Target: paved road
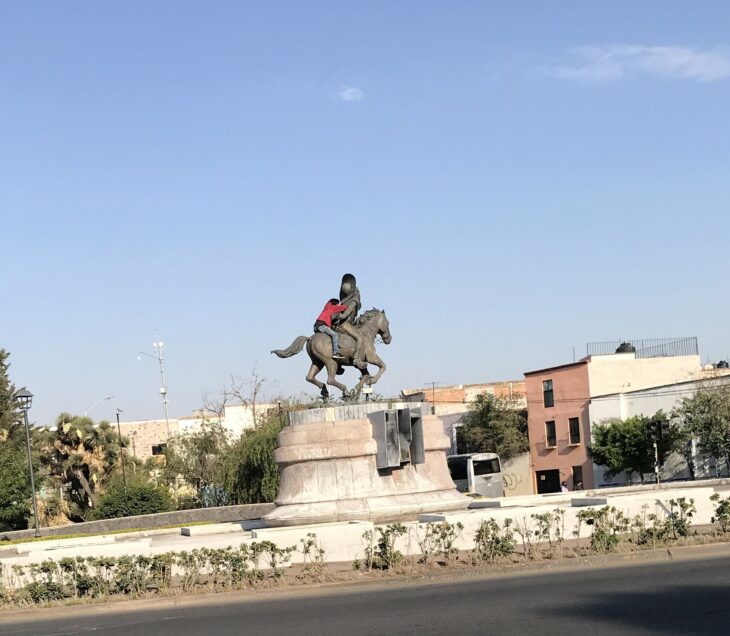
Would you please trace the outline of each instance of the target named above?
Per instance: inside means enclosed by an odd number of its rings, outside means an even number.
[[[564,570],[553,573],[411,586],[391,585],[374,589],[361,586],[358,591],[334,589],[294,596],[272,595],[273,599],[231,601],[197,605],[65,617],[61,615],[47,621],[40,612],[38,621],[13,624],[0,614],[0,635],[72,635],[92,632],[107,636],[186,636],[210,634],[216,636],[251,634],[256,636],[351,635],[449,634],[455,636],[477,634],[534,634],[538,636],[576,634],[631,636],[637,634],[726,634],[730,623],[730,556],[716,558],[688,561],[671,561],[627,567]]]

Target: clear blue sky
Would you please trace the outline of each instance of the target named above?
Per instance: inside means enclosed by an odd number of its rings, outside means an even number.
[[[305,333],[346,270],[356,273],[365,306],[387,308],[394,341],[381,352],[389,367],[378,388],[386,395],[433,380],[460,384],[522,377],[524,371],[569,361],[588,341],[624,337],[699,336],[702,356],[715,361],[730,354],[728,276],[730,173],[730,8],[726,2],[229,2],[4,2],[0,5],[0,208],[3,220],[2,343],[12,353],[12,379],[35,392],[34,418],[47,424],[62,410],[80,412],[106,394],[117,396],[92,412],[111,419],[116,405],[131,419],[160,416],[156,363],[136,355],[159,336],[166,342],[172,416],[189,414],[232,373],[246,377],[254,365],[276,384],[268,391],[293,394],[308,390],[305,354],[282,362],[268,353]]]

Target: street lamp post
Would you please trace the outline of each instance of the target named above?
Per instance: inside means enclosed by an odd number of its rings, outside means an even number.
[[[18,404],[19,408],[23,411],[26,435],[27,450],[28,454],[30,476],[32,492],[35,529],[35,536],[40,537],[36,492],[33,467],[29,428],[28,411],[32,404],[33,394],[24,387],[15,393],[15,399]]]
[[[162,385],[160,389],[160,393],[162,397],[166,426],[166,430],[168,438],[170,437],[169,420],[168,408],[167,389],[163,360],[164,360],[164,350],[165,344],[161,341],[157,341],[153,343],[154,354],[150,354],[145,352],[140,351],[138,354],[153,358],[158,361],[159,365]]]
[[[122,438],[120,424],[120,415],[123,411],[118,407],[116,410],[116,416],[120,449],[121,469],[122,467],[123,481],[124,491],[126,492],[127,488],[125,466],[124,459],[124,455],[125,447],[122,442]]]
[[[114,398],[115,397],[111,395],[103,398],[97,401],[86,409],[85,409],[83,413],[84,417],[86,417],[88,413],[89,412],[94,408],[103,402]]]

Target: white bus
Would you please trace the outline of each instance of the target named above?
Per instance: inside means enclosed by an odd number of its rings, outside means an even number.
[[[474,453],[455,455],[447,457],[448,465],[452,479],[459,491],[486,497],[502,497],[504,492],[500,458],[495,453]]]

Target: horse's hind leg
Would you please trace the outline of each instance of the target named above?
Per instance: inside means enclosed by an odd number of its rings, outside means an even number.
[[[344,397],[348,397],[348,392],[347,387],[343,384],[337,381],[336,376],[339,364],[334,360],[330,359],[325,363],[328,373],[328,385],[334,386],[342,391]]]
[[[322,398],[329,398],[329,393],[327,387],[324,383],[316,379],[316,375],[322,370],[323,366],[321,363],[313,362],[306,377],[307,381],[315,385],[320,389],[320,393]]]

